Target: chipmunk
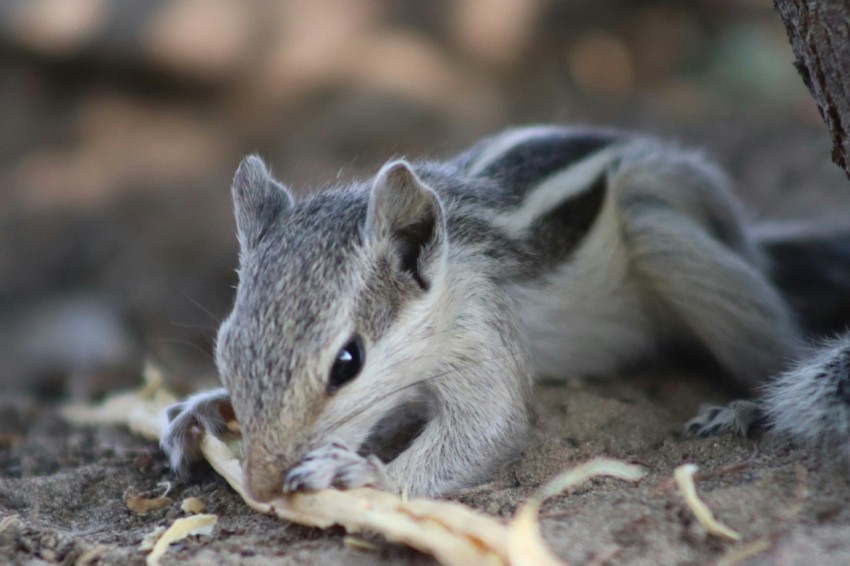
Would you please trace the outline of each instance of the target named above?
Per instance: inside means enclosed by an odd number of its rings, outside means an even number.
[[[243,461],[250,493],[261,501],[285,491],[372,486],[434,497],[484,482],[522,447],[528,424],[528,403],[534,376],[566,377],[606,375],[656,354],[666,343],[686,339],[706,349],[735,381],[752,390],[784,370],[804,352],[804,341],[788,307],[768,277],[769,261],[745,228],[743,214],[723,173],[699,153],[649,138],[611,130],[575,127],[537,126],[510,130],[480,142],[447,162],[391,160],[371,179],[295,200],[256,156],[245,158],[231,184],[240,250],[239,282],[232,312],[219,329],[215,357],[224,388],[198,394],[168,410],[170,422],[161,442],[174,470],[183,471],[199,456],[199,430],[221,435],[229,417],[236,416],[243,436]],[[696,431],[722,430],[741,415],[730,409],[702,414]],[[775,394],[775,408],[788,401],[784,394]]]

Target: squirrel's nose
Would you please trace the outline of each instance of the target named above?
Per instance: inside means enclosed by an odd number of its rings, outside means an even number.
[[[243,469],[245,473],[248,491],[255,500],[262,502],[268,501],[283,494],[283,469],[276,458],[271,458],[266,454],[259,454],[255,451],[249,452],[243,463]]]

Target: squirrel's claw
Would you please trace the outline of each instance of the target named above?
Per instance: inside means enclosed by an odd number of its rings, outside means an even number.
[[[700,408],[698,414],[685,424],[685,429],[688,433],[702,437],[706,437],[726,433],[731,433],[746,436],[751,429],[761,425],[764,418],[761,410],[757,403],[751,401],[739,400],[730,403],[726,406],[705,405]]]
[[[232,414],[229,395],[224,388],[197,394],[182,402],[174,404],[166,409],[166,415],[169,421],[161,437],[160,446],[169,458],[171,469],[180,476],[186,476],[191,466],[202,459],[200,444],[204,432],[208,431],[219,438],[227,429],[227,421],[224,414]]]
[[[332,487],[342,489],[346,489],[369,486],[381,489],[386,485],[386,480],[383,463],[374,455],[363,457],[346,445],[338,442],[310,451],[286,476],[283,487],[285,493],[300,491],[313,491]]]

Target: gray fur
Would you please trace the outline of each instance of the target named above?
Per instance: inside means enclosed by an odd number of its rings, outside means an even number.
[[[707,406],[702,408],[697,416],[686,424],[686,431],[703,436],[725,433],[745,435],[754,427],[765,427],[811,446],[827,448],[834,457],[836,446],[841,457],[850,457],[850,333],[824,342],[807,356],[764,386],[761,396],[751,401],[734,401],[725,406]]]
[[[700,407],[698,415],[686,423],[685,428],[689,433],[704,437],[725,433],[730,433],[742,436],[748,435],[751,429],[764,424],[764,415],[762,406],[757,401],[743,400],[736,400],[725,406],[707,405]]]
[[[161,447],[169,455],[171,468],[181,476],[187,476],[191,463],[201,458],[199,441],[201,435],[205,430],[220,437],[227,429],[227,421],[222,412],[223,407],[230,411],[229,394],[225,388],[195,394],[184,401],[168,407],[167,414],[169,422],[162,436]]]
[[[294,201],[256,158],[248,158],[237,173],[233,188],[240,244],[240,280],[233,311],[219,331],[216,360],[244,438],[245,469],[252,494],[263,499],[287,489],[314,489],[372,484],[425,496],[447,493],[484,481],[521,447],[527,426],[527,404],[533,374],[569,377],[609,373],[652,354],[672,337],[688,336],[711,352],[722,366],[745,385],[752,387],[783,367],[799,348],[798,334],[785,305],[764,276],[765,262],[742,228],[742,215],[721,174],[700,155],[652,140],[608,131],[539,127],[509,131],[488,139],[450,162],[389,162],[373,180]],[[206,421],[225,400],[215,392],[180,406],[163,442],[177,468],[196,455],[186,428]],[[403,407],[420,405],[429,420],[412,432],[405,449],[385,465],[362,451]],[[367,351],[361,374],[335,391],[328,388],[328,374],[339,350],[357,334]]]
[[[266,232],[283,213],[292,206],[293,199],[285,187],[272,178],[263,161],[257,155],[250,155],[243,160],[236,171],[232,185],[232,193],[239,241],[241,249],[246,252],[256,247]]]
[[[840,446],[845,456],[850,454],[850,333],[841,337],[825,342],[814,355],[778,377],[766,387],[762,403],[768,422],[773,429],[812,444],[826,443]]]

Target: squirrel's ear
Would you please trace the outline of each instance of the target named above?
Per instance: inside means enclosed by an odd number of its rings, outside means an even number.
[[[243,252],[248,251],[256,246],[270,226],[276,221],[283,212],[292,206],[293,200],[286,188],[273,178],[261,158],[254,154],[243,159],[236,171],[232,185],[232,192],[239,243]]]
[[[366,221],[367,239],[378,245],[388,245],[391,251],[398,259],[400,269],[409,273],[422,288],[427,290],[433,281],[442,258],[446,239],[442,205],[437,194],[420,180],[406,161],[393,161],[383,166],[376,177],[371,192]]]

